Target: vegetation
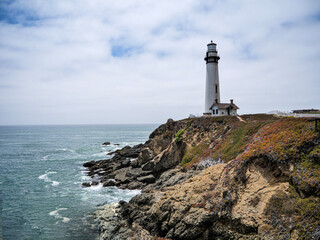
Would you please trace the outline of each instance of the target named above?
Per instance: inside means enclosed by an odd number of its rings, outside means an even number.
[[[259,129],[270,122],[262,122],[258,121],[260,122],[241,123],[234,125],[233,126],[234,129],[232,129],[226,138],[213,154],[213,158],[216,158],[221,157],[225,163],[235,158],[244,151],[247,145],[252,139]]]
[[[175,142],[177,143],[182,141],[183,139],[184,130],[183,129],[179,129],[177,133],[176,132]]]
[[[285,161],[291,159],[291,160],[299,158],[299,151],[302,146],[307,146],[317,135],[312,127],[310,122],[305,119],[289,118],[279,120],[269,124],[259,130],[258,134],[250,144],[246,150],[239,158],[244,159],[248,159],[254,157],[258,157],[262,155],[268,156],[269,159],[276,159],[279,161]]]
[[[289,194],[279,191],[276,195],[272,196],[267,205],[265,209],[266,216],[269,216],[269,224],[272,230],[277,233],[277,235],[282,237],[293,230],[297,230],[300,239],[312,239],[312,236],[316,229],[320,227],[320,202],[318,198],[312,197],[301,199],[299,195],[291,185],[289,190]]]
[[[187,151],[183,157],[181,163],[180,161],[180,166],[185,167],[191,166],[194,162],[198,161],[200,157],[202,157],[205,152],[208,148],[208,144],[206,143],[200,143],[200,144],[194,147],[190,147]]]

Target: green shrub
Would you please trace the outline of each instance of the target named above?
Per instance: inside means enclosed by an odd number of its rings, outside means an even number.
[[[183,140],[183,136],[182,135],[184,134],[184,130],[181,129],[177,131],[179,132],[176,133],[175,142],[177,143],[182,141]]]

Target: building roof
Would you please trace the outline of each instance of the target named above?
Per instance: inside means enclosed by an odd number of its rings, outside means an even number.
[[[302,113],[315,112],[319,112],[320,110],[318,109],[300,109],[298,110],[292,110],[294,114],[295,113]]]
[[[236,104],[231,103],[233,104],[229,103],[213,103],[211,107],[209,108],[211,109],[215,106],[217,106],[219,110],[220,109],[226,109],[230,107],[232,109],[238,109],[240,108],[235,105]]]

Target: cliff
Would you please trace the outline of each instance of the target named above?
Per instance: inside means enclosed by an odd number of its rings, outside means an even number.
[[[142,189],[142,193],[136,196],[128,203],[124,202],[105,206],[99,210],[97,216],[102,239],[246,239],[320,239],[320,145],[320,137],[314,130],[314,123],[302,118],[280,118],[268,115],[248,115],[241,118],[233,117],[198,118],[175,121],[169,120],[154,131],[146,143],[131,148],[127,147],[114,153],[113,159],[86,163],[91,176],[98,175],[105,186],[113,185],[121,188]]]

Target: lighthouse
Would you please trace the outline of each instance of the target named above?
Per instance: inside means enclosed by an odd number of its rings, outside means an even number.
[[[216,46],[217,44],[212,42],[207,45],[206,57],[204,59],[206,62],[206,78],[205,101],[205,107],[204,116],[224,116],[229,115],[236,116],[239,108],[238,106],[234,104],[233,99],[231,99],[229,103],[220,103],[220,92],[219,79],[218,66],[218,62],[220,58],[217,51]]]
[[[217,49],[216,48],[217,44],[212,42],[207,45],[207,49],[206,56],[204,59],[206,62],[206,80],[205,101],[205,110],[203,114],[208,115],[212,113],[211,109],[210,109],[213,103],[220,103],[220,92],[219,79],[218,66],[218,62],[220,58],[218,55]]]

